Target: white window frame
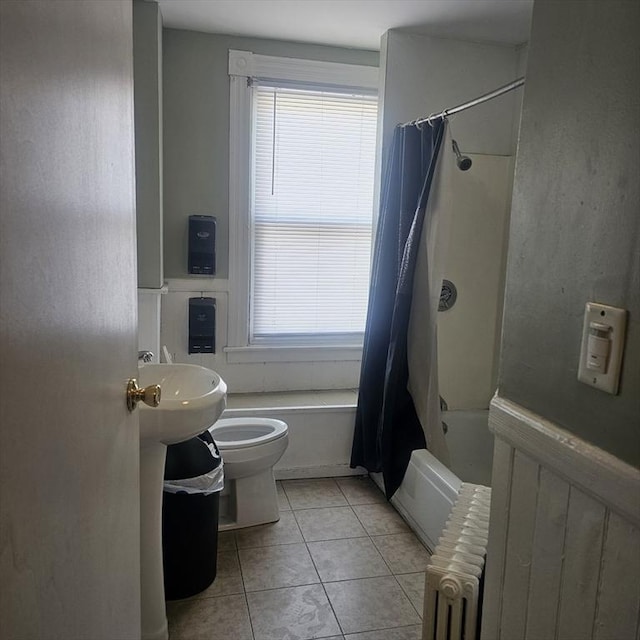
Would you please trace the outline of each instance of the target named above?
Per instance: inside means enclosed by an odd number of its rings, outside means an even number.
[[[229,363],[360,360],[362,353],[362,341],[352,338],[346,344],[328,340],[320,342],[315,337],[301,338],[295,341],[271,339],[254,344],[249,343],[251,267],[252,132],[253,93],[250,84],[250,78],[331,86],[350,87],[372,91],[378,91],[378,68],[375,67],[258,55],[247,51],[229,50],[230,102],[230,124],[229,227],[229,293],[227,359]]]

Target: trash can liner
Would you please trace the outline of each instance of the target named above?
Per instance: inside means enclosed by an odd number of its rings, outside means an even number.
[[[206,495],[221,491],[224,486],[224,465],[219,451],[210,433],[206,431],[191,440],[171,446],[170,452],[168,452],[163,489],[169,493],[201,494]]]
[[[207,473],[193,478],[188,478],[176,480],[168,480],[164,481],[163,490],[169,493],[175,493],[198,494],[209,495],[216,492],[222,491],[224,484],[224,469],[222,461],[219,466]]]

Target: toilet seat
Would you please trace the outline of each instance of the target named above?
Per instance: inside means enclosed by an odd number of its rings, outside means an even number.
[[[288,428],[285,422],[274,419],[247,417],[245,418],[230,418],[218,420],[209,430],[216,443],[221,451],[246,448],[256,446],[277,440],[287,435]]]

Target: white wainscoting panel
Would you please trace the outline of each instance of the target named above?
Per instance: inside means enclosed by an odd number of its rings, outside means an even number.
[[[496,438],[494,442],[494,451],[492,475],[492,497],[489,536],[487,547],[487,557],[493,560],[492,565],[485,564],[485,594],[503,588],[507,532],[507,527],[496,527],[495,523],[507,522],[510,506],[510,487],[503,479],[512,477],[514,458],[514,449],[501,440]],[[501,598],[484,599],[482,615],[484,632],[486,626],[486,638],[497,638],[500,613]]]
[[[526,628],[528,636],[539,638],[553,638],[555,634],[556,619],[561,582],[563,552],[569,489],[569,485],[547,469],[541,467],[539,473],[537,504],[531,557],[536,559],[531,565],[529,581]]]
[[[491,405],[489,424],[495,435],[493,489],[481,640],[633,640],[639,637],[640,623],[640,471],[510,401],[496,396]]]
[[[592,632],[593,618],[584,615],[584,610],[595,611],[598,587],[598,582],[606,509],[603,504],[588,496],[575,487],[571,487],[570,492],[565,537],[571,542],[565,550],[558,616],[558,637],[570,640],[578,640],[589,637]]]
[[[609,512],[605,520],[605,537],[603,546],[594,625],[594,640],[622,639],[637,637],[638,625],[638,611],[640,599],[640,530],[614,512]]]
[[[529,583],[533,537],[537,504],[538,481],[539,469],[537,464],[519,451],[515,451],[512,474],[512,496],[507,531],[503,590],[502,624],[511,631],[513,639],[523,637],[526,624],[528,592],[522,587]]]

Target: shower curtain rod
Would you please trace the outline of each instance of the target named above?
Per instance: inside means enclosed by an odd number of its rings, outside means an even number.
[[[438,118],[442,118],[465,110],[500,96],[517,88],[525,84],[525,77],[521,77],[488,93],[482,95],[472,100],[445,110],[432,114],[425,118],[422,118],[405,123],[401,126],[419,126],[423,124],[428,123]]]

